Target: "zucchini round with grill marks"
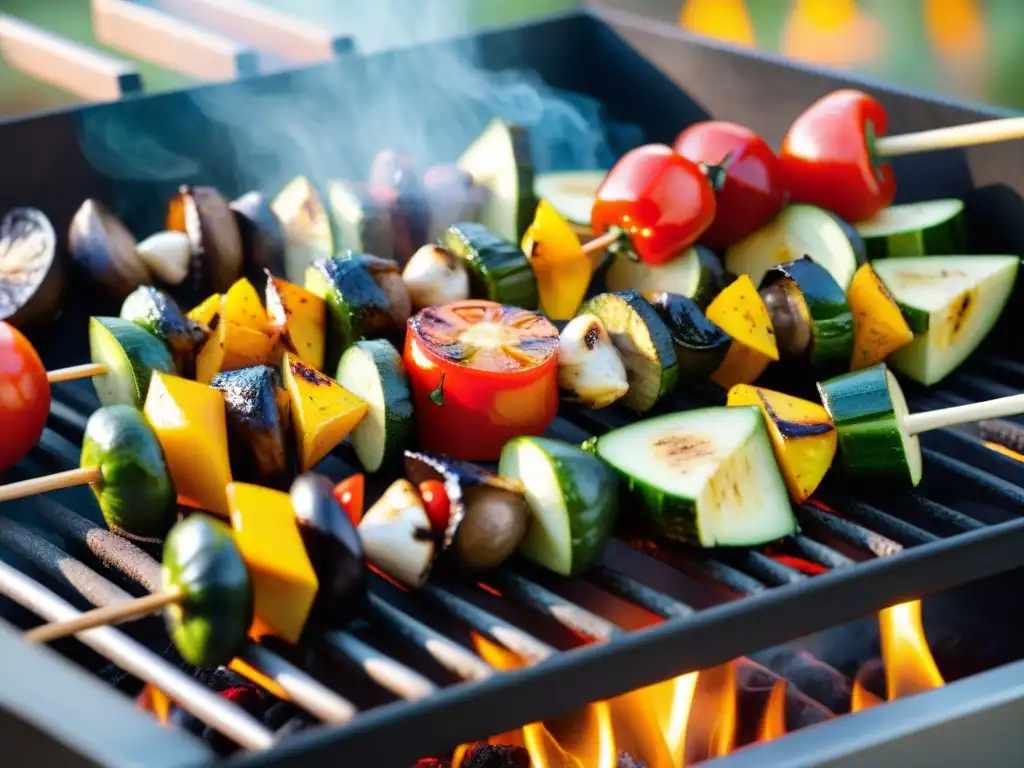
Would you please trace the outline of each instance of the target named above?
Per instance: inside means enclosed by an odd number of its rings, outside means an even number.
[[[253,616],[253,594],[249,572],[230,530],[225,524],[205,514],[193,514],[173,527],[166,540],[162,561],[162,584],[165,591],[179,591],[185,596],[181,602],[167,607],[164,612],[168,632],[183,660],[197,667],[212,668],[228,663],[239,652],[246,641]]]
[[[633,289],[646,293],[665,293],[676,294],[690,299],[702,309],[706,308],[725,286],[725,273],[719,258],[704,246],[693,246],[678,257],[662,265],[653,265],[636,259],[627,252],[619,252],[613,258],[605,275],[605,283],[608,290],[613,291]]]
[[[82,468],[98,468],[101,478],[91,486],[108,527],[127,536],[151,540],[161,539],[175,523],[177,512],[175,488],[158,438],[141,411],[127,405],[113,405],[100,408],[90,416],[84,433],[81,460]]]
[[[102,405],[126,404],[141,409],[145,401],[153,371],[171,374],[176,373],[176,367],[166,346],[155,336],[135,323],[122,318],[106,317],[91,317],[89,325],[90,360],[105,367],[106,374],[92,377],[92,381]]]
[[[693,382],[705,380],[723,362],[732,341],[725,332],[707,318],[695,302],[684,296],[668,292],[648,292],[643,295],[657,312],[671,332],[679,365],[681,382]]]
[[[450,226],[445,232],[442,244],[451,254],[463,260],[469,274],[471,297],[485,299],[526,309],[537,309],[539,300],[536,278],[524,252],[515,244],[499,237],[481,224],[464,222]]]
[[[172,297],[151,286],[140,286],[127,297],[121,307],[121,318],[135,323],[161,341],[171,353],[176,369],[181,376],[190,377],[194,374],[196,353],[208,336],[206,329],[186,317]]]

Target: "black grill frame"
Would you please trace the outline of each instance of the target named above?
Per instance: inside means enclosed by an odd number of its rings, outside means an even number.
[[[439,691],[420,702],[397,702],[363,712],[349,726],[321,728],[271,751],[235,758],[237,765],[284,765],[295,759],[313,765],[334,763],[339,755],[368,756],[380,765],[410,765],[417,757],[568,710],[874,612],[884,606],[1024,566],[1024,517],[992,525],[918,501],[917,512],[940,514],[941,526],[957,534],[944,539],[865,502],[842,509],[852,521],[871,521],[872,537],[854,524],[805,505],[799,512],[809,527],[824,524],[833,536],[892,555],[846,567],[842,555],[810,539],[797,540],[803,556],[838,568],[810,579],[755,552],[733,554],[731,564],[660,547],[657,556],[687,563],[746,597],[695,611],[662,595],[649,603],[670,619],[661,625],[553,656],[540,665]],[[592,9],[481,36],[481,52],[488,68],[530,67],[556,86],[601,97],[613,117],[642,123],[649,140],[670,140],[679,127],[711,113],[756,127],[776,145],[790,120],[812,99],[833,88],[852,85],[874,92],[890,110],[892,132],[971,121],[998,114],[913,95],[695,40],[679,31],[613,11]],[[66,112],[0,125],[0,137],[13,152],[14,173],[0,180],[0,208],[36,204],[59,222],[67,221],[84,196],[101,197],[139,233],[157,228],[165,199],[180,183],[213,183],[229,195],[255,187],[274,190],[295,168],[257,175],[232,148],[232,131],[211,125],[183,91]],[[984,188],[988,182],[1007,183],[1007,170],[1024,166],[1024,152],[1010,144],[897,161],[901,201],[947,195],[964,197],[987,251],[1020,253],[1024,238],[1009,198]],[[203,169],[196,175],[151,181],[116,180],[98,171],[80,138],[98,118],[128,130],[147,131]],[[930,458],[962,481],[993,494],[1015,509],[1024,508],[1024,467],[984,448],[967,432],[944,431],[926,439]],[[335,69],[353,96],[370,92],[389,65],[412,70],[439,45],[460,48],[467,42],[428,45],[235,83],[211,86],[250,95],[285,93]],[[1021,374],[1016,341],[996,333],[997,355],[979,359],[941,391],[910,394],[916,407],[1006,393],[988,374],[998,371],[1005,382]],[[66,437],[79,429],[96,402],[85,384],[56,387],[52,431],[30,459],[31,472],[52,471],[78,461]],[[41,351],[49,367],[81,362],[84,349],[83,301],[75,304]],[[357,140],[352,160],[319,171],[330,176],[354,176],[386,138],[377,138],[371,148]],[[594,432],[609,427],[616,415],[598,414],[584,421]],[[560,420],[554,431],[573,440],[583,436],[579,429]],[[412,111],[439,97],[429,92]],[[340,478],[346,470],[333,464],[328,473]],[[609,634],[607,626],[598,624],[591,632]],[[715,78],[700,77],[702,70],[714,70]],[[609,584],[606,571],[595,580]],[[466,136],[452,141],[454,152]]]

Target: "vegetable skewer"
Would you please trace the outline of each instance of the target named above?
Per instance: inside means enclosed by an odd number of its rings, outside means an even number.
[[[172,605],[180,605],[186,598],[184,590],[173,588],[121,603],[116,603],[84,612],[71,619],[45,624],[25,633],[24,638],[27,642],[40,643],[49,643],[99,626],[120,624],[149,616],[161,611]]]
[[[876,139],[874,147],[877,155],[883,157],[892,157],[910,154],[1014,140],[1024,138],[1024,118],[1012,117],[927,130],[892,136],[886,136]]]
[[[108,373],[108,367],[102,364],[90,363],[62,368],[47,372],[47,378],[50,383],[56,383],[70,381],[102,375]]]

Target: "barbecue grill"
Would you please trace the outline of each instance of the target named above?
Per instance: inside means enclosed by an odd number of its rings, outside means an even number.
[[[5,749],[66,765],[195,765],[215,758],[188,734],[159,728],[110,692],[125,672],[200,703],[233,740],[252,749],[237,765],[412,765],[416,759],[852,620],[903,601],[1024,567],[1024,466],[985,447],[970,429],[948,429],[924,435],[925,481],[914,494],[870,496],[832,485],[797,511],[803,530],[779,550],[828,569],[811,577],[764,550],[700,551],[627,536],[614,542],[598,568],[573,581],[554,579],[517,563],[478,583],[440,578],[413,596],[377,580],[368,619],[326,639],[331,674],[306,671],[306,659],[288,649],[250,645],[242,660],[268,678],[266,685],[324,724],[270,749],[271,731],[176,668],[161,627],[144,621],[128,628],[91,630],[81,640],[115,662],[107,665],[72,639],[55,646],[106,681],[87,676],[48,650],[27,647],[0,622],[5,683],[0,692]],[[317,180],[363,176],[375,150],[394,145],[430,163],[455,157],[498,108],[485,78],[467,85],[442,77],[451,61],[473,61],[486,71],[530,70],[548,87],[600,102],[606,124],[639,128],[609,131],[609,151],[618,155],[638,139],[670,142],[682,125],[711,116],[751,125],[776,146],[794,116],[813,100],[838,86],[869,90],[887,107],[893,134],[999,116],[999,111],[938,100],[697,40],[678,30],[615,10],[592,8],[474,36],[363,56],[348,53],[318,65],[157,95],[142,95],[0,124],[7,171],[0,179],[0,207],[37,206],[62,230],[84,198],[101,198],[137,233],[159,230],[166,201],[180,184],[209,184],[234,197],[251,189],[275,191],[297,172]],[[990,765],[1019,747],[1024,662],[952,683],[940,690],[825,723],[721,759],[721,765],[899,765],[922,759],[922,743],[934,764],[969,755]],[[67,617],[86,604],[108,604],[155,586],[157,564],[149,554],[95,527],[99,517],[87,492],[77,489],[6,505],[0,524],[0,591],[29,612],[11,608],[4,616],[16,625]],[[965,199],[979,251],[1024,253],[1020,198],[1024,151],[1017,143],[895,159],[901,202],[945,196]],[[1021,303],[1016,296],[1004,324],[969,364],[933,391],[908,389],[912,408],[921,409],[1004,395],[1024,384],[1019,342],[1009,330]],[[88,382],[55,386],[50,421],[39,445],[9,480],[75,467],[84,423],[98,403]],[[36,341],[48,368],[87,360],[84,316],[102,309],[92,297],[73,294],[56,329]],[[626,412],[568,410],[552,425],[551,435],[576,442],[629,421]],[[531,666],[500,674],[471,650],[470,630],[524,657]],[[341,451],[320,467],[335,480],[354,472],[354,458]],[[672,409],[712,403],[717,395],[698,391],[676,394]],[[550,170],[573,159],[565,147],[540,154]],[[960,744],[941,741],[954,731]]]

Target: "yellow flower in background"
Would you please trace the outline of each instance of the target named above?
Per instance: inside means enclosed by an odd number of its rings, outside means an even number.
[[[925,25],[930,41],[943,56],[952,57],[967,54],[981,53],[984,48],[986,33],[985,22],[977,0],[924,0],[924,13]]]
[[[846,67],[876,60],[884,49],[887,41],[886,29],[878,20],[864,13],[854,0],[794,0],[784,28],[781,52],[787,57],[825,66]]]
[[[744,0],[684,0],[679,16],[679,25],[688,31],[740,46],[753,46],[755,42],[755,33]]]

